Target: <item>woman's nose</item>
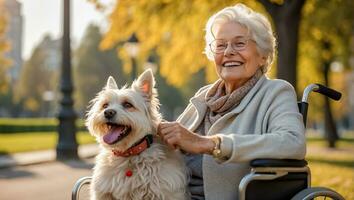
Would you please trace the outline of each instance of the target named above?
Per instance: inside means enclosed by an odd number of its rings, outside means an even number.
[[[224,52],[224,56],[228,56],[233,55],[235,54],[235,50],[233,49],[231,44],[229,43],[228,43],[226,48]]]

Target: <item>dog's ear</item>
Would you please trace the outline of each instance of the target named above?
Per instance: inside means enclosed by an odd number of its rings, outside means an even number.
[[[141,91],[144,95],[146,97],[149,99],[151,99],[151,98],[155,92],[154,90],[155,84],[155,79],[153,73],[151,69],[148,69],[144,71],[133,84],[134,89]]]
[[[157,99],[158,93],[157,95],[157,90],[155,87],[155,79],[153,73],[151,69],[148,69],[144,71],[132,85],[132,89],[136,91],[138,91],[142,93],[146,103],[148,104],[148,109],[150,112],[152,120],[156,126],[156,128],[158,123],[161,119],[161,116],[159,112],[159,107],[160,105],[158,97]]]
[[[112,76],[110,76],[107,81],[106,87],[104,88],[109,89],[118,89],[118,87],[115,80]]]

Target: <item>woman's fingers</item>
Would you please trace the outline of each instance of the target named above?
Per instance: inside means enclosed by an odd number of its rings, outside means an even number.
[[[161,122],[158,127],[158,133],[164,142],[169,146],[174,149],[178,147],[181,147],[182,144],[186,142],[187,141],[184,141],[188,135],[188,134],[186,131],[183,126],[182,126],[177,122]]]
[[[160,129],[160,133],[161,135],[165,135],[172,132],[176,131],[176,127],[172,126],[167,126],[169,127],[165,127]]]
[[[173,134],[175,133],[173,133],[165,135],[165,137],[163,139],[167,145],[174,149],[176,149],[178,145],[178,141],[179,142],[177,137]]]
[[[161,122],[158,127],[158,129],[159,135],[163,137],[163,135],[167,134],[176,130],[178,130],[178,126],[179,127],[177,122]]]
[[[175,133],[176,134],[174,130],[169,128],[168,129],[164,129],[164,131],[160,131],[159,135],[160,135],[161,138],[170,148],[175,149],[177,148],[177,142],[178,142],[175,137]]]
[[[159,127],[162,131],[164,129],[178,126],[178,123],[176,122],[161,122],[159,125]]]

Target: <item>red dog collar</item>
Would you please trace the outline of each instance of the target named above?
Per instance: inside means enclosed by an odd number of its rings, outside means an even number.
[[[138,142],[128,149],[126,151],[122,152],[116,150],[112,150],[112,151],[115,156],[124,157],[134,156],[139,154],[145,150],[146,149],[150,147],[150,146],[153,142],[153,137],[150,133],[149,135],[147,135]]]

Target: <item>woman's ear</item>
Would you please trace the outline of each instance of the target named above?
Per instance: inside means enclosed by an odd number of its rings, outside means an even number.
[[[267,57],[264,55],[260,55],[259,60],[259,67],[265,66],[267,61]]]

